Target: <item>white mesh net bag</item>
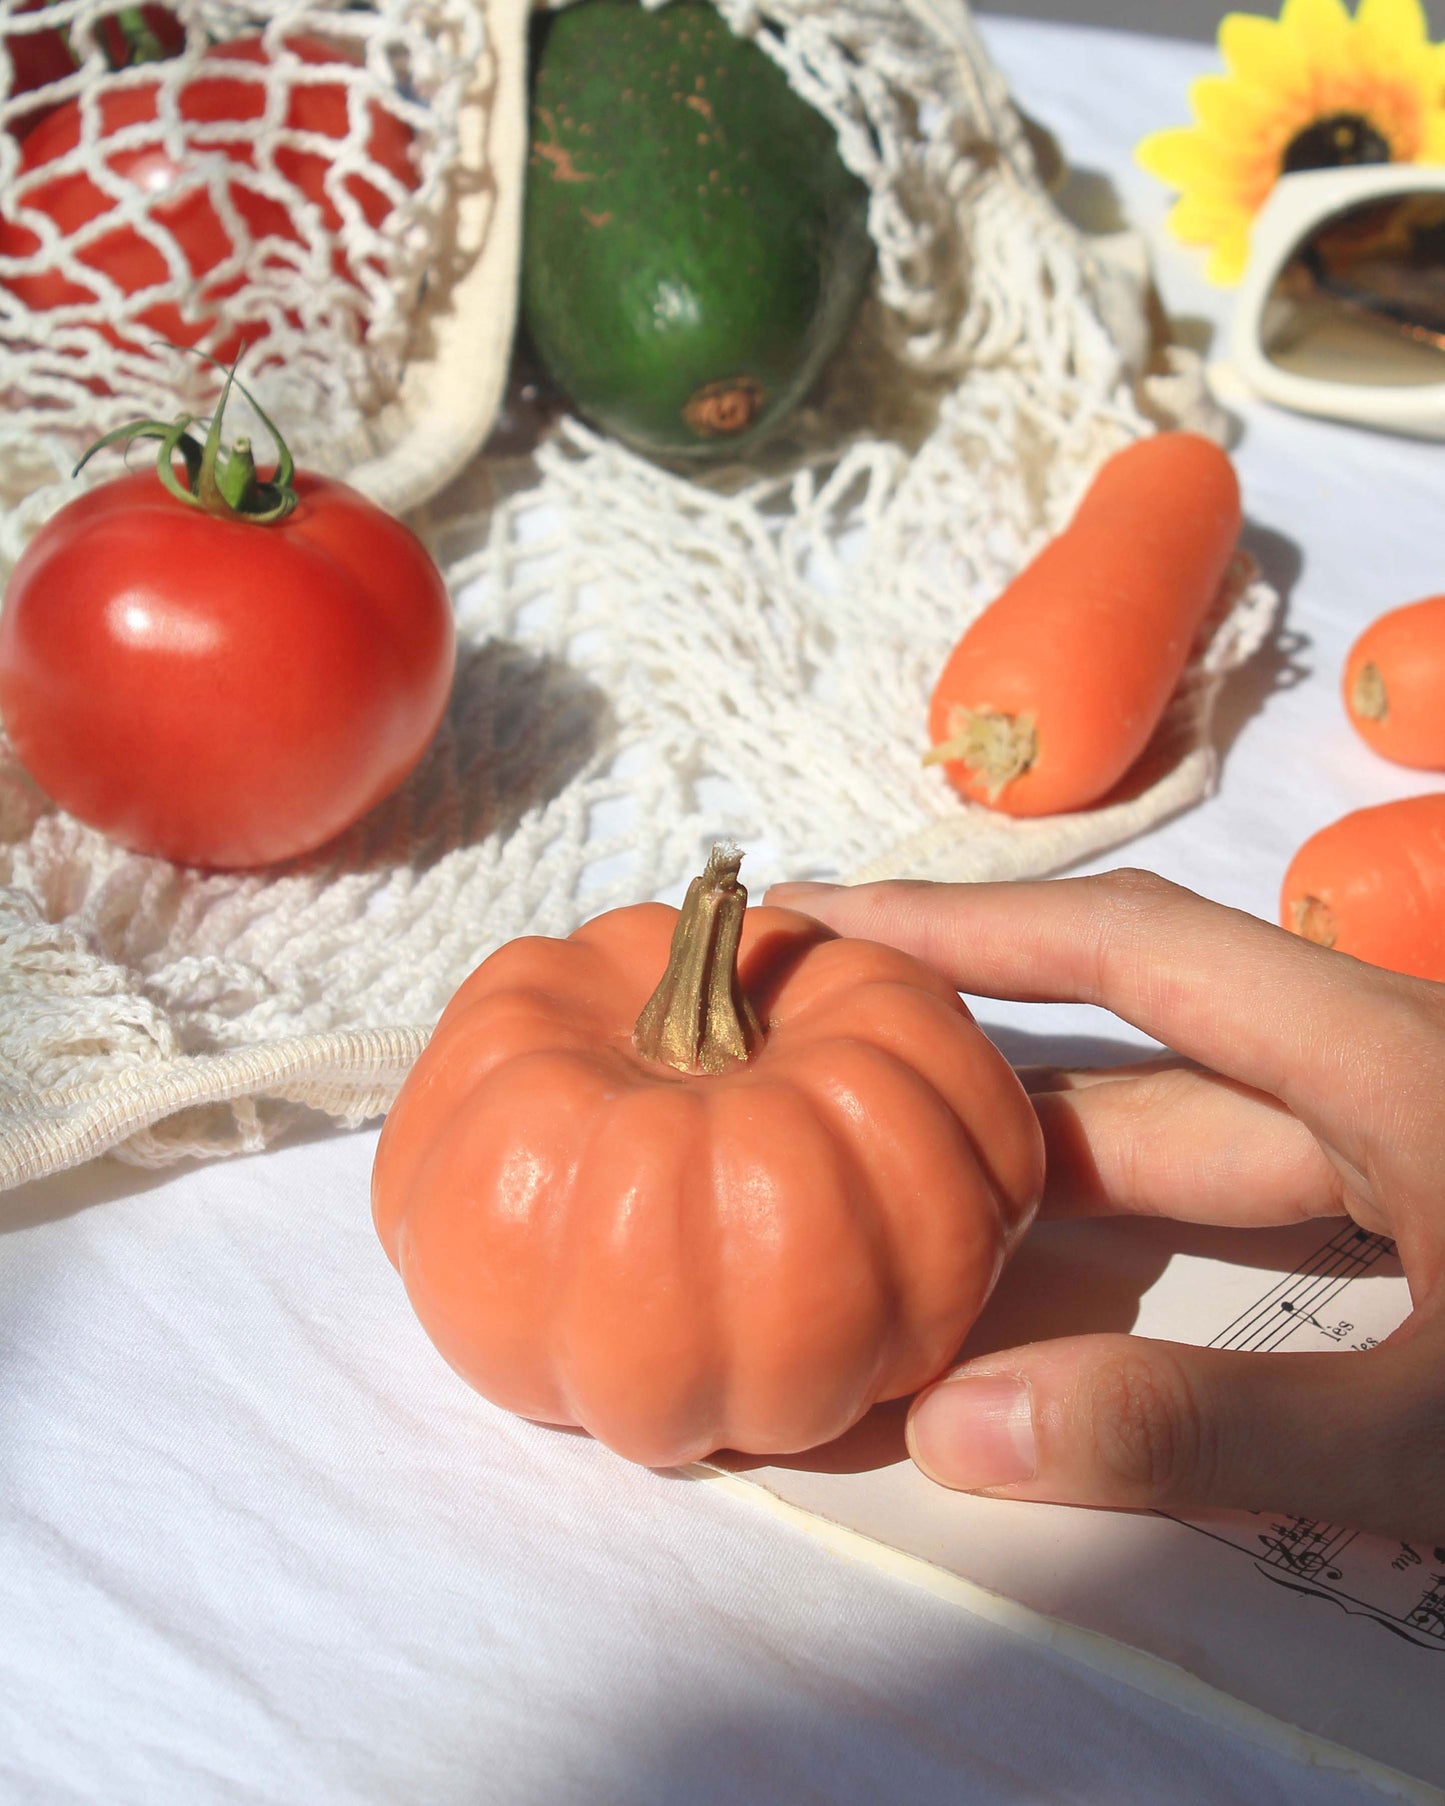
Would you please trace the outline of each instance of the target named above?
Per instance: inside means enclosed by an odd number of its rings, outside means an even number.
[[[456,984],[493,947],[521,932],[565,933],[602,908],[679,888],[720,833],[749,846],[752,883],[788,876],[1014,876],[1059,869],[1201,798],[1212,781],[1209,717],[1220,682],[1268,633],[1275,597],[1242,561],[1226,586],[1173,706],[1126,792],[1090,813],[1018,823],[965,804],[921,758],[927,697],[948,647],[1070,510],[1103,458],[1132,438],[1199,411],[1200,389],[1177,360],[1151,364],[1140,275],[1085,240],[1052,206],[1020,122],[960,0],[716,0],[732,29],[755,38],[837,128],[843,157],[868,186],[879,261],[873,299],[810,405],[751,468],[675,475],[565,417],[504,453],[500,434],[418,516],[452,582],[462,646],[454,702],[432,751],[406,788],[323,852],[264,873],[206,876],[122,851],[47,804],[11,760],[0,770],[0,1184],[111,1151],[143,1164],[258,1147],[311,1110],[353,1125],[384,1109]],[[419,176],[379,236],[364,217],[337,249],[288,243],[274,272],[273,350],[299,332],[305,351],[284,414],[309,421],[301,452],[398,506],[439,488],[486,432],[513,301],[518,142],[495,124],[521,112],[521,9],[498,1],[471,17],[463,0],[384,0],[375,14],[263,6],[266,34],[344,28],[364,41],[357,148],[366,149],[366,104],[394,109],[420,137]],[[111,372],[114,344],[75,353],[68,326],[29,314],[23,343],[4,316],[3,387],[30,397],[0,430],[7,554],[66,495],[71,407],[106,427],[82,372]],[[325,330],[294,325],[312,299],[289,288],[291,253],[314,277]],[[280,402],[266,340],[252,369],[264,406]],[[488,212],[460,234],[468,193],[489,191]],[[484,390],[456,414],[469,356]],[[446,455],[416,453],[437,429]],[[480,88],[465,62],[491,59]],[[164,377],[197,380],[186,360]],[[173,388],[150,405],[173,414]]]
[[[366,10],[300,0],[258,5],[179,0],[166,45],[180,54],[111,72],[107,62],[125,54],[117,0],[3,0],[0,55],[0,341],[0,551],[11,563],[34,526],[74,492],[68,474],[86,444],[127,419],[202,411],[217,391],[215,370],[177,347],[196,347],[226,362],[245,344],[247,380],[264,406],[284,414],[298,460],[350,476],[385,504],[404,510],[451,476],[475,450],[497,404],[512,318],[523,129],[522,0],[501,0],[494,21],[471,0],[380,0]],[[25,84],[73,60],[79,66],[36,89]],[[173,14],[145,7],[141,20]]]

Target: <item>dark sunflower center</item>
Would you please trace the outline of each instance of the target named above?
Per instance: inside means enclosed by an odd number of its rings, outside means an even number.
[[[1297,134],[1286,147],[1282,163],[1282,173],[1355,165],[1387,163],[1392,160],[1390,145],[1384,136],[1361,114],[1337,113],[1318,120]]]

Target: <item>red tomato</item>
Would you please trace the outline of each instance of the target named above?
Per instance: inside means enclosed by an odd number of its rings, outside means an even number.
[[[350,825],[397,786],[420,760],[445,710],[454,668],[454,631],[448,594],[434,563],[411,531],[344,484],[298,472],[296,510],[277,525],[218,519],[167,494],[153,471],[136,471],[76,498],[41,529],[13,571],[0,614],[0,715],[20,760],[56,803],[125,846],[206,867],[257,867],[309,851]]]
[[[158,336],[180,346],[196,346],[213,331],[216,303],[239,294],[260,269],[292,261],[283,248],[304,242],[293,216],[299,203],[314,203],[328,232],[339,233],[343,216],[332,187],[340,187],[370,225],[379,226],[390,208],[390,199],[359,173],[328,183],[332,160],[322,151],[285,146],[275,151],[275,169],[293,192],[284,198],[268,192],[249,137],[227,138],[227,128],[263,117],[266,89],[262,80],[229,73],[227,65],[269,63],[259,38],[231,41],[208,51],[179,91],[179,111],[187,129],[175,156],[157,140],[107,156],[112,174],[151,196],[146,213],[173,236],[195,281],[187,311],[166,300],[124,315],[125,335],[135,349],[144,349]],[[24,139],[11,212],[28,208],[47,215],[66,237],[116,209],[116,200],[82,170],[61,171],[49,180],[33,178],[74,151],[83,131],[79,102],[69,101],[40,122]],[[74,260],[106,277],[128,297],[173,281],[163,251],[130,224],[118,224],[73,251]],[[2,279],[9,291],[35,311],[77,304],[109,319],[108,336],[123,336],[100,287],[92,288],[56,268]],[[286,127],[340,142],[348,132],[348,91],[341,82],[296,82],[289,90]],[[103,139],[156,120],[160,77],[153,81],[99,89],[100,128]],[[416,185],[407,126],[373,104],[367,155],[406,188]],[[247,320],[244,299],[228,310],[237,325],[206,347],[224,364],[267,333],[263,308]],[[210,192],[218,159],[226,165],[225,194],[254,241],[242,268],[234,267],[232,238]],[[39,237],[15,217],[0,218],[0,257],[30,257],[40,246]],[[295,36],[285,46],[304,63],[334,65],[347,59],[317,40]],[[331,260],[338,274],[354,281],[356,276],[339,247]]]

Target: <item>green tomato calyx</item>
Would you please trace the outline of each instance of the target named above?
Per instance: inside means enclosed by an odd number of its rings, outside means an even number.
[[[144,420],[126,424],[99,438],[78,462],[72,475],[77,475],[95,453],[110,445],[129,445],[141,439],[158,439],[157,474],[164,487],[178,500],[222,519],[262,526],[281,522],[296,508],[299,499],[292,482],[295,473],[293,460],[282,435],[232,368],[228,369],[219,402],[208,423],[184,413],[174,421]],[[233,385],[247,398],[275,445],[277,465],[268,479],[259,478],[250,439],[239,436],[228,449],[221,443],[222,421]],[[206,425],[205,440],[197,439],[189,429]],[[184,466],[184,481],[175,466],[178,455]]]
[[[124,46],[123,60],[118,59],[107,46],[107,61],[116,67],[166,60],[174,53],[161,40],[147,19],[145,6],[123,6],[115,13],[114,18]]]

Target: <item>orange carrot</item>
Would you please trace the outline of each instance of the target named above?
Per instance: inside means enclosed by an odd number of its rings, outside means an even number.
[[[1132,444],[1105,464],[1064,532],[1048,544],[961,638],[940,676],[930,708],[931,763],[942,763],[948,780],[966,796],[1020,817],[1074,810],[1097,801],[1120,780],[1144,750],[1169,700],[1232,558],[1241,524],[1239,487],[1229,457],[1209,440],[1188,433],[1167,433]]]
[[[1301,847],[1287,870],[1281,894],[1281,925],[1306,938],[1376,965],[1421,978],[1445,982],[1445,792],[1437,792],[1354,811],[1315,834]]]
[[[1345,707],[1352,723],[1369,746],[1383,756],[1406,766],[1445,771],[1445,595],[1437,595],[1386,613],[1368,626],[1349,653],[1344,674]]]

